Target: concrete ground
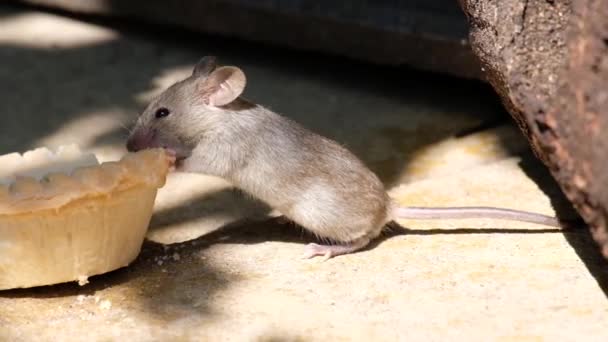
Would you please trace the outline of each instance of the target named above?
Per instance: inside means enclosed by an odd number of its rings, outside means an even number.
[[[139,259],[129,267],[90,279],[84,288],[74,284],[0,292],[0,341],[181,341],[226,340],[281,341],[285,340],[534,341],[608,341],[608,266],[598,254],[585,228],[567,232],[530,224],[491,220],[437,221],[400,221],[405,229],[385,234],[370,250],[325,261],[299,259],[305,243],[313,239],[295,228],[272,221],[242,219],[265,217],[271,211],[265,205],[243,197],[223,181],[210,177],[174,174],[160,192],[149,235]],[[151,97],[173,81],[188,74],[199,56],[217,53],[223,62],[242,66],[250,81],[245,95],[347,145],[381,176],[394,199],[406,205],[478,205],[501,206],[569,217],[570,209],[542,165],[531,156],[526,143],[489,90],[482,85],[423,73],[370,66],[317,55],[287,52],[231,40],[196,36],[177,31],[133,24],[127,28],[4,6],[0,8],[0,78],[3,82],[1,100],[0,153],[73,143],[95,151],[104,160],[118,159],[124,152],[125,128]]]

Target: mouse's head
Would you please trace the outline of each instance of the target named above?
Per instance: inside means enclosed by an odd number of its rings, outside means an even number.
[[[223,122],[222,118],[226,111],[228,106],[240,96],[244,89],[246,82],[245,74],[238,68],[230,66],[217,67],[215,57],[209,56],[203,58],[197,63],[191,76],[186,79],[172,85],[152,101],[139,117],[127,141],[127,149],[132,152],[150,148],[164,148],[174,152],[178,160],[188,158],[201,139],[217,130],[221,129]]]

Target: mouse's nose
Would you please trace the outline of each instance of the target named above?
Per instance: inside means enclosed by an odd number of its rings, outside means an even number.
[[[139,145],[136,138],[135,137],[131,137],[127,140],[126,147],[129,152],[136,152],[140,150]]]
[[[149,139],[147,134],[139,130],[134,132],[133,132],[129,138],[128,139],[126,145],[127,150],[130,152],[136,152],[146,148],[149,143]]]
[[[139,129],[134,132],[131,135],[127,140],[126,147],[129,152],[136,152],[148,148],[155,147],[156,144],[155,141],[156,132],[153,130],[143,129]]]

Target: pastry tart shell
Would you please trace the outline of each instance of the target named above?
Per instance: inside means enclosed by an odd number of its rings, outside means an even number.
[[[87,283],[88,277],[108,272],[129,265],[139,254],[152,215],[157,189],[163,186],[171,163],[168,156],[160,148],[129,154],[119,161],[96,165],[90,157],[82,159],[84,166],[79,164],[77,153],[71,153],[72,157],[76,156],[73,169],[44,174],[44,166],[37,168],[37,176],[6,175],[11,166],[3,165],[0,155],[0,167],[4,173],[4,184],[0,186],[0,289],[22,288],[76,281],[83,285]],[[12,154],[13,166],[27,163],[17,157]]]

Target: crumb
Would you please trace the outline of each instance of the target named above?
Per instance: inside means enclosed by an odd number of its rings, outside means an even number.
[[[160,267],[161,266],[163,265],[163,261],[162,260],[158,260],[157,263]]]
[[[88,276],[86,276],[82,275],[77,277],[79,286],[83,286],[89,283],[88,278]]]
[[[175,252],[177,253],[172,254],[174,255],[172,256],[174,261],[179,261],[181,257],[180,257],[179,253]]]

